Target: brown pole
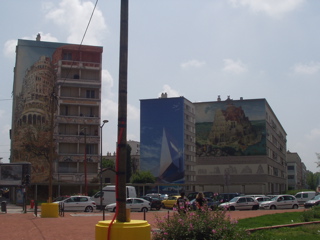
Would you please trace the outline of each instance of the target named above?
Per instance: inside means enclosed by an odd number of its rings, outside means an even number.
[[[55,93],[53,90],[51,97],[51,107],[50,126],[50,145],[49,164],[49,171],[48,182],[49,180],[48,187],[48,192],[49,194],[48,203],[51,203],[52,201],[52,184],[53,166],[53,152],[54,144],[53,140],[54,128],[54,105],[55,97]]]
[[[127,133],[127,68],[128,56],[127,58],[128,50],[128,0],[121,0],[121,8],[120,31],[120,37],[119,78],[118,111],[118,136],[117,157],[118,161],[117,165],[118,183],[116,186],[117,190],[117,206],[118,210],[117,221],[122,222],[127,222],[126,205],[126,160],[127,156],[126,149],[127,141],[126,137]]]

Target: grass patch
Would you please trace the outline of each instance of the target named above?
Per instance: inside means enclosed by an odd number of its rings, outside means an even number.
[[[282,225],[302,222],[301,215],[304,213],[300,212],[288,212],[286,213],[278,213],[269,215],[265,215],[257,217],[251,218],[242,219],[238,221],[238,226],[246,229],[262,227],[278,225]]]
[[[307,225],[298,227],[288,228],[284,228],[269,230],[263,230],[255,232],[251,234],[250,239],[269,240],[299,240],[304,239],[313,240],[320,239],[320,225],[318,224],[314,224],[312,225]]]

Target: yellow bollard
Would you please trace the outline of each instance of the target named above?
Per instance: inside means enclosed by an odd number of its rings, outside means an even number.
[[[59,207],[58,203],[42,203],[41,206],[41,217],[44,218],[58,218],[59,216]]]

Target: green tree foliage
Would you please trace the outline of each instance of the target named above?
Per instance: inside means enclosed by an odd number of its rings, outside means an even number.
[[[105,157],[102,161],[102,167],[104,168],[108,168],[114,170],[115,170],[115,161],[114,161],[110,159],[105,159]]]
[[[317,187],[320,183],[320,173],[318,172],[314,173],[310,171],[307,171],[307,183],[310,189],[315,190],[316,190]]]
[[[131,179],[131,183],[155,183],[156,179],[155,178],[150,171],[140,171],[136,172],[136,173],[132,175]]]

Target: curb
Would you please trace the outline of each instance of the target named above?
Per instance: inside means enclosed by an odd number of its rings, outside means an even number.
[[[291,224],[282,225],[278,225],[266,227],[262,227],[250,229],[245,230],[252,233],[256,231],[263,230],[268,230],[281,228],[286,227],[296,227],[304,225],[316,224],[320,224],[320,221],[316,221],[312,222],[306,222]]]

